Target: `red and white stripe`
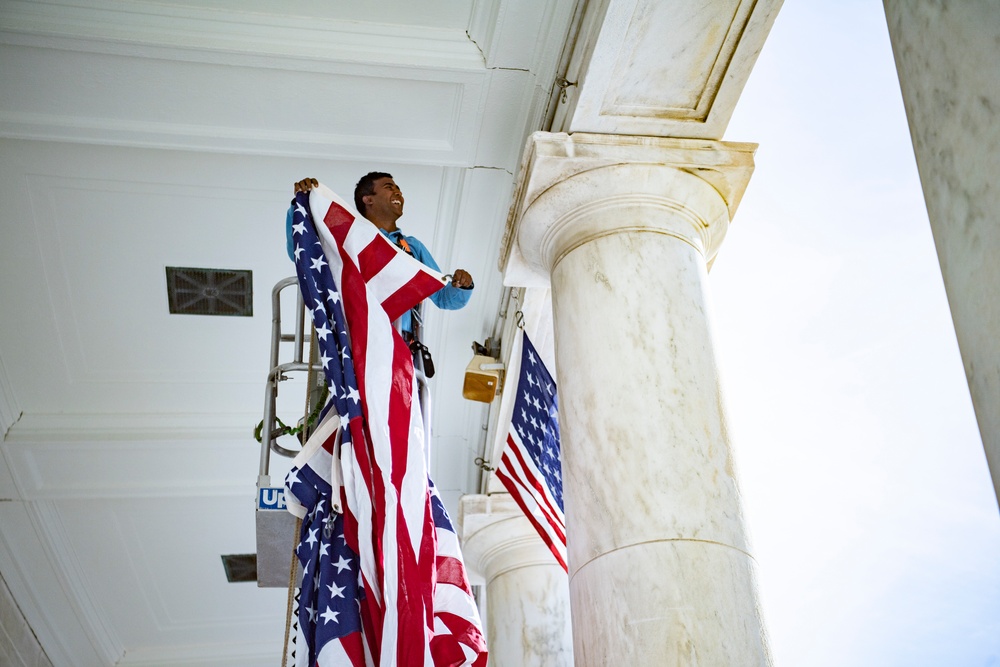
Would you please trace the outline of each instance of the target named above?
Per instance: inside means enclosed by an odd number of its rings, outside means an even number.
[[[538,468],[513,425],[509,424],[506,442],[496,473],[498,478],[535,528],[560,565],[568,572],[565,517],[550,489],[545,482],[542,471]],[[522,349],[519,344],[511,358],[511,367],[520,366]]]
[[[474,667],[485,667],[488,655],[475,647],[486,647],[478,612],[465,569],[457,535],[453,531],[438,527],[436,531],[437,546],[436,561],[436,582],[434,596],[433,638],[431,648],[435,665],[470,665]],[[430,493],[437,495],[436,489],[432,488]]]
[[[424,454],[424,433],[410,349],[391,325],[393,320],[444,284],[442,276],[403,252],[329,189],[321,186],[310,193],[310,206],[320,240],[343,300],[364,418],[350,422],[354,447],[341,453],[348,524],[356,523],[347,540],[359,554],[363,578],[370,595],[368,602],[373,635],[368,637],[376,665],[434,665],[431,650],[435,605],[436,543]],[[481,626],[473,603],[470,621]]]
[[[513,427],[508,434],[506,446],[496,473],[498,478],[538,532],[564,570],[568,571],[565,523],[565,516],[543,480],[542,472],[537,468]]]

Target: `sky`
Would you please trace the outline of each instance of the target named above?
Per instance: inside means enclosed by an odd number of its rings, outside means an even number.
[[[762,605],[776,667],[1000,667],[1000,517],[970,399],[924,205],[881,1],[785,0],[724,138],[758,143],[755,173],[710,275],[713,326],[747,522],[757,562]]]

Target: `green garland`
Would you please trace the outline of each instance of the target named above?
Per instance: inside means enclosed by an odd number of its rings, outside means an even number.
[[[329,395],[329,388],[324,386],[324,391],[322,396],[311,413],[303,423],[295,427],[290,427],[283,423],[276,415],[275,420],[278,424],[280,428],[276,436],[279,437],[286,435],[297,435],[302,432],[304,428],[313,426],[326,402]],[[263,419],[256,426],[254,430],[254,438],[258,443],[262,443],[262,439]]]

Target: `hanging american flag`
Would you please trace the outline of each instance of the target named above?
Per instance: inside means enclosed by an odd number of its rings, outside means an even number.
[[[297,273],[304,300],[311,309],[323,364],[332,395],[317,429],[296,458],[285,482],[291,510],[303,519],[297,554],[303,570],[295,664],[321,667],[351,665],[483,666],[486,662],[485,641],[453,527],[428,476],[424,461],[424,434],[410,350],[390,322],[445,284],[441,276],[402,252],[348,204],[321,185],[310,193],[295,195],[293,225]]]
[[[560,456],[560,438],[556,384],[526,334],[522,332],[522,345],[520,366],[511,422],[497,475],[548,546],[563,569],[567,569],[565,525]]]

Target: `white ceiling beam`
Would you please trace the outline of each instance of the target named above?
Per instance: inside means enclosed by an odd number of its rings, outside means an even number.
[[[108,0],[91,0],[87,6],[66,3],[9,0],[0,5],[0,40],[25,42],[16,35],[27,36],[38,46],[130,55],[127,46],[161,47],[202,54],[221,53],[379,65],[470,70],[483,69],[483,59],[479,50],[464,31],[447,28],[342,20],[320,17],[305,19],[280,13],[267,14],[138,1],[125,3]]]
[[[4,453],[25,501],[61,499],[132,498],[181,498],[196,495],[207,497],[245,497],[248,511],[252,513],[259,449],[250,436],[240,442],[212,440],[205,433],[196,439],[170,440],[157,433],[147,440],[3,443]],[[272,478],[281,483],[290,466],[283,457],[272,455]]]

